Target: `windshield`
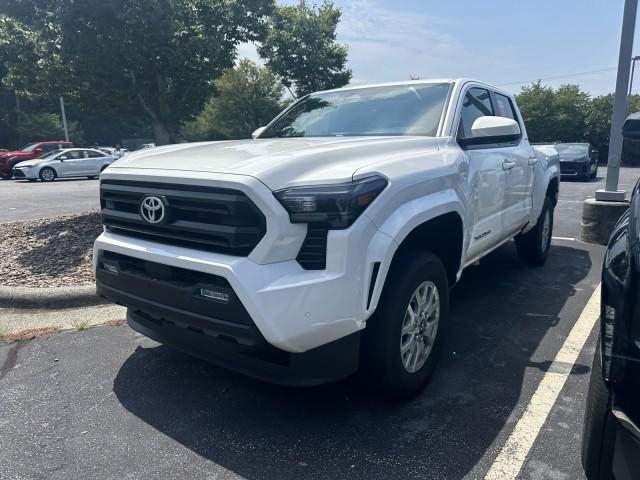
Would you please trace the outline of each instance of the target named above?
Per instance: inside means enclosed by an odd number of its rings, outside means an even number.
[[[374,87],[314,94],[304,98],[292,106],[288,111],[261,134],[259,138],[294,137],[361,136],[412,135],[435,136],[447,98],[450,87],[446,82],[441,84],[420,84]]]
[[[37,146],[39,144],[35,143],[32,143],[28,144],[20,150],[29,152],[34,150]]]
[[[588,144],[555,144],[555,148],[559,153],[580,154],[588,154]]]

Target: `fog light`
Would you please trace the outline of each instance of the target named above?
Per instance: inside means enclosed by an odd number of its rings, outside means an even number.
[[[109,271],[109,272],[117,275],[119,272],[117,265],[109,263],[103,261],[103,266],[105,270]]]
[[[224,303],[228,303],[229,299],[229,294],[227,293],[215,290],[200,288],[200,295],[204,297]]]

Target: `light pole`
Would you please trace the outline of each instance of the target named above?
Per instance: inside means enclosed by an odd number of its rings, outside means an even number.
[[[623,140],[622,135],[622,127],[626,116],[629,81],[635,25],[638,0],[625,0],[622,25],[614,105],[611,126],[607,168],[606,189],[596,191],[596,200],[620,202],[625,201],[625,192],[618,190],[619,170],[621,158]]]
[[[65,137],[65,141],[69,143],[69,138],[67,122],[65,109],[64,105],[64,101],[62,96],[60,96],[59,101],[60,99],[61,116],[62,114],[63,125]]]
[[[640,60],[640,56],[633,56],[632,59],[631,74],[629,84],[629,88],[627,98],[627,114],[631,113],[630,112],[631,106],[631,98],[633,85],[635,68],[635,64],[637,60]]]

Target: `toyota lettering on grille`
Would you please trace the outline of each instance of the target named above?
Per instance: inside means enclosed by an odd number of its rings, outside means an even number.
[[[165,219],[166,213],[165,203],[160,197],[154,196],[145,196],[140,203],[140,215],[145,221],[151,224],[156,224],[160,223]]]

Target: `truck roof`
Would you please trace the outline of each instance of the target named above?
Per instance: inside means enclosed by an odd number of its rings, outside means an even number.
[[[482,84],[495,90],[504,91],[496,86],[482,81],[471,78],[459,77],[461,78],[443,78],[427,79],[409,80],[377,83],[357,85],[352,85],[344,87],[319,91],[313,93],[324,93],[347,90],[354,90],[373,87],[395,86],[400,85],[440,84],[443,83],[466,83],[470,82]]]

